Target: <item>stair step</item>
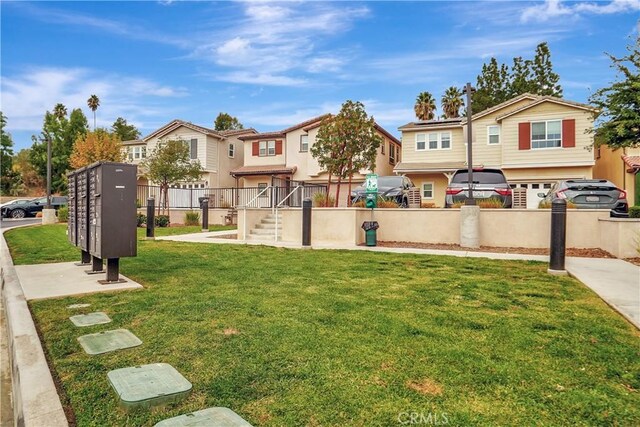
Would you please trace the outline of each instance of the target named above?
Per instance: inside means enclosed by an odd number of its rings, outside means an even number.
[[[275,229],[251,229],[250,234],[257,235],[269,235],[274,236],[275,234]]]
[[[273,241],[275,240],[274,235],[258,235],[250,234],[246,236],[247,240],[256,240],[269,241]],[[282,237],[278,236],[278,241],[280,241]]]
[[[255,227],[257,229],[275,229],[276,227],[275,223],[263,223],[261,224],[256,224]],[[280,230],[283,228],[282,227],[281,223],[278,223],[278,230]]]

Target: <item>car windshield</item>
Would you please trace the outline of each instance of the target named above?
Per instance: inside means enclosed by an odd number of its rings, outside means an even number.
[[[402,187],[403,178],[400,176],[392,176],[390,177],[379,177],[378,180],[378,187]]]
[[[487,184],[505,184],[506,180],[503,174],[499,172],[495,171],[473,171],[473,179],[474,183]],[[452,180],[452,183],[468,183],[469,181],[467,172],[460,172],[455,175]]]

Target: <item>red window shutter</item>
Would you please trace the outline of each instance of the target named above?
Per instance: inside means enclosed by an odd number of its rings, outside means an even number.
[[[259,141],[254,141],[252,144],[252,156],[259,156]]]
[[[562,121],[562,147],[565,148],[575,147],[575,119],[566,119]]]
[[[275,154],[278,155],[282,154],[282,145],[283,141],[281,140],[276,140],[275,143]]]
[[[518,138],[519,146],[519,150],[528,150],[531,148],[530,131],[530,122],[523,122],[518,124],[519,133]]]

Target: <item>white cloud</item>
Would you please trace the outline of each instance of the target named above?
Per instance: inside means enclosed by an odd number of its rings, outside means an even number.
[[[300,78],[289,77],[284,75],[275,75],[268,73],[254,73],[242,71],[235,71],[237,72],[224,73],[211,76],[216,80],[234,83],[259,85],[274,86],[302,86],[306,84],[307,80]]]
[[[523,11],[520,18],[522,22],[527,22],[534,21],[545,22],[555,18],[564,17],[570,17],[574,18],[583,13],[598,14],[610,14],[634,12],[640,11],[640,0],[613,0],[608,3],[595,3],[579,2],[567,4],[559,0],[546,0],[544,4],[540,4],[528,7]]]
[[[2,97],[1,109],[9,119],[8,130],[36,131],[41,128],[45,111],[51,111],[57,103],[63,103],[70,113],[74,108],[81,108],[89,119],[92,115],[86,104],[86,100],[92,94],[98,95],[101,104],[97,112],[98,126],[109,127],[119,115],[137,125],[142,125],[145,119],[160,114],[167,115],[168,111],[154,105],[159,98],[187,96],[186,89],[167,86],[144,78],[116,75],[105,75],[93,70],[81,68],[40,68],[22,71],[18,77],[2,77],[1,85]]]

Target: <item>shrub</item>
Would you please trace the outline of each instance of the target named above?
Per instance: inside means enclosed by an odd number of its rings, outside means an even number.
[[[37,212],[36,214],[36,218],[42,218],[43,214],[42,212]]]
[[[138,209],[142,207],[142,203],[141,203],[140,199],[136,199],[136,208],[138,208]]]
[[[63,206],[58,209],[57,213],[57,217],[59,222],[66,222],[68,221],[69,213],[68,206]]]
[[[425,203],[421,203],[420,207],[423,208],[437,208],[436,204],[432,202],[427,202]]]
[[[541,209],[551,209],[551,202],[544,200],[540,202],[538,208]],[[569,201],[567,201],[567,208],[570,209],[576,209],[577,207],[575,204]]]
[[[198,212],[193,211],[191,212],[186,212],[185,215],[184,224],[188,226],[195,226],[200,224],[200,216]]]
[[[168,215],[159,215],[155,217],[154,222],[156,227],[168,227],[170,222],[169,217]]]
[[[365,202],[364,200],[360,200],[352,204],[352,207],[361,208],[365,208]]]
[[[312,198],[314,207],[334,207],[335,205],[335,197],[331,195],[329,195],[328,204],[326,202],[326,193],[318,192],[313,194]]]
[[[147,216],[141,213],[137,213],[137,227],[140,227],[147,223]]]
[[[480,208],[492,208],[494,209],[499,208],[503,208],[503,204],[501,200],[493,198],[490,198],[486,200],[481,200],[477,203]]]
[[[632,218],[640,218],[640,205],[636,206],[633,206],[629,208],[629,217]]]
[[[377,203],[377,207],[380,208],[399,208],[400,205],[394,200],[382,199],[378,199]]]

